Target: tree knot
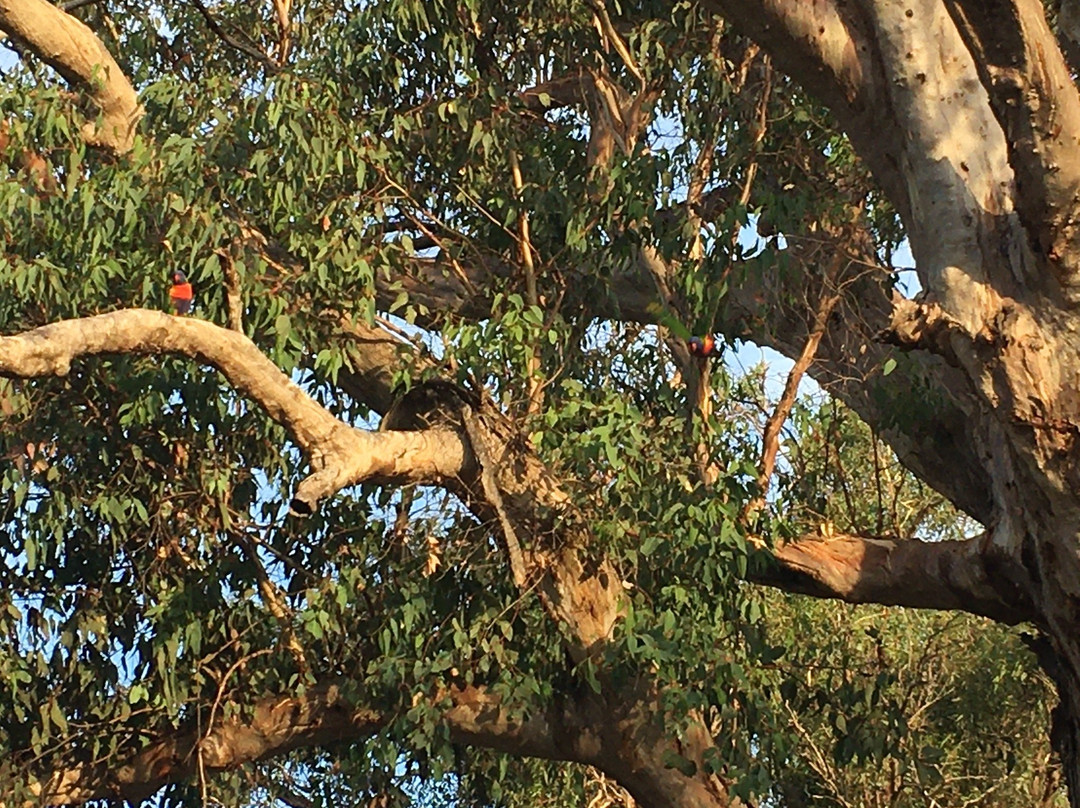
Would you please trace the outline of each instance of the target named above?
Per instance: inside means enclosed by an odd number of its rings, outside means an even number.
[[[878,341],[896,346],[906,351],[919,349],[928,350],[944,359],[953,366],[960,366],[957,350],[957,339],[970,343],[973,338],[961,322],[950,315],[935,302],[921,303],[904,298],[895,304],[889,326],[875,336]]]

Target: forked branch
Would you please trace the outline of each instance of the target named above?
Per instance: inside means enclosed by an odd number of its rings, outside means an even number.
[[[337,419],[308,395],[265,356],[246,335],[195,318],[184,318],[144,309],[130,309],[85,318],[63,321],[13,336],[0,337],[0,375],[21,378],[67,375],[72,362],[81,357],[108,354],[175,354],[192,358],[218,369],[235,388],[259,404],[273,420],[286,427],[308,458],[313,473],[298,485],[291,506],[300,513],[312,513],[318,501],[350,485],[367,480],[406,482],[442,482],[457,476],[465,464],[467,449],[459,433],[449,429],[373,432],[357,429]]]
[[[343,694],[354,689],[343,682],[329,682],[310,688],[304,695],[267,698],[259,701],[246,719],[236,709],[206,732],[195,729],[161,737],[123,761],[116,760],[79,764],[27,784],[32,799],[21,805],[69,805],[104,799],[138,802],[150,797],[164,785],[191,777],[200,759],[206,772],[228,770],[300,747],[324,745],[372,736],[393,719],[393,713],[353,703]],[[525,718],[509,712],[497,697],[477,687],[452,687],[436,693],[430,702],[455,743],[474,744],[508,752],[555,759],[577,759],[580,744],[560,744],[548,715],[541,712]],[[0,808],[15,806],[0,800]]]
[[[1060,279],[1070,300],[1080,299],[1080,225],[1077,221],[1077,200],[1080,193],[1080,160],[1075,149],[1080,132],[1080,96],[1060,48],[1047,22],[1040,0],[1010,0],[988,3],[977,0],[948,0],[947,6],[972,56],[996,117],[1006,135],[1009,146],[1009,161],[1016,173],[1018,214],[1043,253],[1060,269]]]

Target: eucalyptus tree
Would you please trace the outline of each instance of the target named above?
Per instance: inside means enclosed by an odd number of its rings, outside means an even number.
[[[479,802],[504,800],[497,774],[519,756],[588,764],[648,806],[732,806],[773,789],[773,664],[784,652],[762,623],[762,584],[852,602],[957,610],[1035,629],[1031,643],[1058,693],[1052,736],[1076,805],[1080,803],[1080,652],[1073,628],[1077,597],[1075,238],[1080,104],[1066,57],[1072,11],[1028,2],[575,2],[320,2],[93,4],[16,0],[0,4],[0,26],[19,61],[3,75],[0,313],[3,587],[1,778],[9,805],[143,799],[165,786],[181,799],[402,799],[398,783],[455,772]],[[912,473],[982,527],[975,537],[938,540],[787,519],[767,491],[798,378],[807,372],[875,429]],[[688,337],[712,334],[774,346],[797,361],[760,439],[731,379],[687,348]],[[909,238],[922,293],[912,300],[896,285],[895,253]],[[176,269],[195,286],[194,316],[165,314]]]

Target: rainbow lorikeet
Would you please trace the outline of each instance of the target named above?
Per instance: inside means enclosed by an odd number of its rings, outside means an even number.
[[[712,336],[707,335],[703,337],[691,337],[688,341],[688,348],[690,353],[695,356],[706,357],[716,356],[720,354],[720,347]]]
[[[170,296],[174,309],[178,315],[184,315],[190,313],[193,301],[193,292],[192,287],[185,274],[179,270],[173,272],[172,281],[172,286],[170,290]]]

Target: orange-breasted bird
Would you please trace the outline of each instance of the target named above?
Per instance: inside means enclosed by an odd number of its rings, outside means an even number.
[[[177,270],[173,272],[172,281],[172,286],[170,290],[170,296],[174,309],[178,315],[184,315],[190,313],[193,301],[193,289],[186,276],[182,271]]]
[[[691,337],[688,341],[688,348],[690,353],[695,356],[706,357],[715,356],[720,354],[720,347],[712,336],[707,335],[703,337]]]

